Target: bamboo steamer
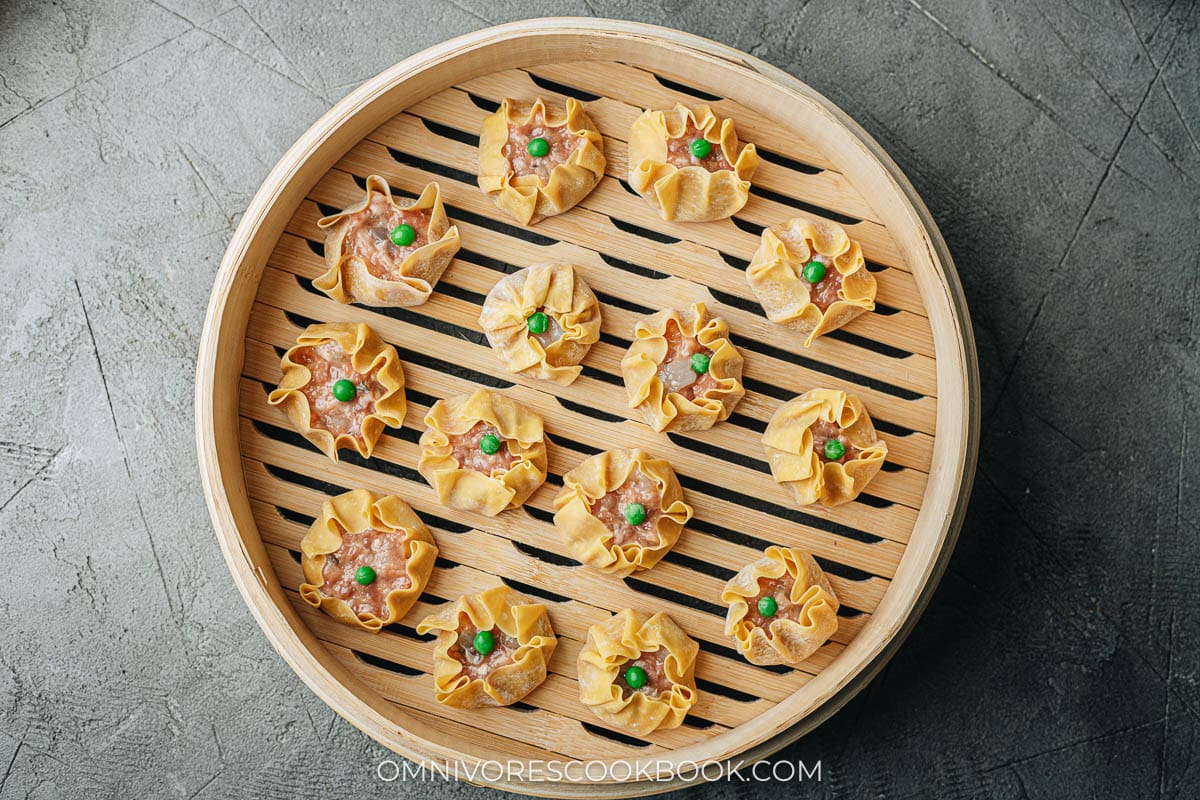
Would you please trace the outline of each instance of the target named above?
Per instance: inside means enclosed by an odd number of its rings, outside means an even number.
[[[978,449],[979,393],[976,356],[964,297],[946,246],[915,190],[877,144],[833,104],[793,77],[739,51],[677,31],[627,22],[562,18],[524,21],[474,32],[416,54],[363,84],[315,123],[276,165],[244,214],[217,274],[200,347],[196,395],[197,441],[204,488],[220,545],[238,589],[272,644],[310,688],[352,724],[397,753],[495,787],[546,796],[620,797],[668,791],[700,778],[678,768],[696,762],[762,758],[798,738],[835,712],[881,668],[916,622],[945,567],[965,510]],[[405,496],[433,530],[442,554],[426,594],[402,623],[376,635],[341,625],[305,605],[298,595],[300,537],[326,497],[355,486]],[[407,371],[410,406],[404,429],[385,434],[372,460],[331,463],[296,435],[265,395],[279,378],[279,355],[311,321],[365,321],[398,349]],[[405,311],[338,305],[308,286],[324,270],[317,218],[355,202],[372,172],[409,194],[436,179],[465,245],[426,305]],[[556,478],[587,455],[614,444],[638,446],[672,461],[697,517],[663,564],[622,581],[579,566],[568,559],[550,521]],[[490,519],[441,507],[414,469],[422,416],[435,399],[479,386],[495,387],[543,414],[550,443],[550,481],[521,509]],[[514,225],[474,185],[478,125],[502,97],[578,97],[604,133],[609,174],[578,208],[526,230]],[[437,604],[502,581],[545,601],[561,641],[546,682],[517,706],[464,712],[433,701],[430,645],[410,628]],[[657,435],[626,409],[618,364],[635,318],[651,311],[700,300],[725,317],[746,360],[747,395],[732,419],[705,433]],[[763,158],[750,202],[734,219],[702,224],[665,223],[625,185],[625,136],[639,110],[676,104],[705,102],[736,121],[740,138],[756,143]],[[696,669],[703,696],[683,726],[638,739],[610,730],[579,703],[574,662],[589,625],[626,606],[668,611],[702,646]],[[762,227],[800,215],[834,219],[859,241],[879,283],[879,309],[804,350],[796,336],[764,319],[743,274]],[[479,304],[504,272],[547,259],[576,263],[603,303],[604,333],[572,387],[559,387],[504,372],[478,330]],[[796,507],[768,474],[758,438],[766,421],[785,400],[814,386],[843,388],[862,397],[890,448],[889,462],[860,501],[833,509]],[[838,634],[798,670],[757,668],[739,659],[722,633],[721,585],[768,544],[799,545],[823,561],[844,607]],[[507,762],[596,761],[623,766],[528,782],[480,765]]]

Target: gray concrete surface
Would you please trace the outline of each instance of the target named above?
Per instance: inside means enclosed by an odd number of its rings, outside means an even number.
[[[419,48],[490,23],[554,13],[635,18],[679,27],[741,47],[799,76],[843,106],[891,151],[926,199],[954,252],[972,306],[985,392],[983,459],[967,524],[946,578],[921,624],[892,664],[836,718],[786,753],[824,764],[822,783],[704,787],[704,797],[1200,797],[1199,419],[1200,129],[1200,13],[1194,0],[749,2],[432,0],[423,3],[233,0],[0,2],[0,564],[0,798],[145,798],[498,796],[462,785],[379,785],[373,771],[385,753],[315,699],[271,650],[237,597],[218,552],[200,494],[192,437],[193,361],[211,279],[240,212],[275,160],[320,113],[359,82]]]

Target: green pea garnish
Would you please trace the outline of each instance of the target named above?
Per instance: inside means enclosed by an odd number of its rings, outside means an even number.
[[[642,524],[646,519],[647,515],[647,511],[644,505],[639,503],[629,503],[624,507],[623,512],[624,517],[627,523],[632,526],[636,526]]]
[[[702,353],[696,353],[691,356],[691,369],[696,373],[702,375],[708,372],[710,364],[710,357]]]
[[[409,224],[403,223],[398,225],[391,231],[390,238],[393,244],[399,247],[405,247],[410,245],[415,241],[416,235],[415,229]]]
[[[538,158],[545,157],[548,153],[550,148],[547,140],[541,137],[537,137],[530,140],[527,146],[527,151],[529,155]]]
[[[827,460],[837,460],[843,457],[845,453],[845,447],[841,441],[837,439],[830,439],[825,442],[824,453]]]
[[[359,566],[355,573],[355,579],[357,583],[365,586],[374,583],[377,578],[377,573],[371,566]]]
[[[813,284],[819,283],[826,275],[826,265],[819,261],[814,260],[807,263],[803,269],[803,276],[805,280]]]
[[[690,149],[693,156],[698,160],[704,160],[710,155],[712,148],[711,144],[707,139],[701,138],[693,140],[690,144]]]
[[[547,314],[537,311],[530,315],[527,319],[527,327],[530,333],[536,335],[544,334],[548,330],[549,324],[549,318]]]
[[[481,437],[479,444],[479,448],[485,455],[493,455],[499,452],[502,443],[500,438],[492,434],[488,434]]]
[[[625,681],[632,689],[638,689],[642,687],[646,684],[648,677],[644,669],[636,665],[628,667],[624,674]]]
[[[757,608],[760,615],[765,618],[773,617],[777,612],[777,602],[773,596],[764,596],[757,601]]]
[[[345,379],[339,379],[332,385],[332,392],[336,400],[343,402],[348,402],[353,400],[357,393],[357,389],[355,385],[352,381]]]
[[[473,640],[473,646],[475,650],[483,656],[487,656],[494,650],[495,644],[495,639],[493,634],[487,630],[479,630],[476,634]]]

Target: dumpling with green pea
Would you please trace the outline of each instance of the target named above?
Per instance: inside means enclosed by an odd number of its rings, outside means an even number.
[[[428,529],[408,504],[397,496],[377,497],[365,489],[358,489],[334,497],[324,502],[320,514],[301,540],[301,566],[305,578],[298,591],[306,602],[325,611],[340,622],[374,632],[403,618],[417,601],[432,574],[438,550]]]
[[[498,586],[473,595],[465,595],[424,618],[417,626],[418,634],[435,633],[433,673],[436,700],[446,705],[463,708],[511,705],[526,696],[546,679],[548,663],[558,643],[545,606],[505,586]]]
[[[628,141],[629,181],[632,188],[650,203],[665,221],[702,222],[727,218],[739,211],[748,201],[752,177],[759,163],[755,145],[739,143],[732,118],[718,118],[707,105],[692,108],[679,104],[672,110],[647,110],[633,122]]]
[[[610,450],[590,457],[563,475],[563,487],[554,500],[554,523],[570,554],[578,560],[604,572],[622,576],[653,567],[675,544],[694,511],[685,501],[680,483],[669,463],[635,448],[631,450]]]
[[[718,422],[727,419],[746,392],[742,383],[743,358],[729,340],[729,330],[723,318],[712,315],[703,303],[696,303],[685,309],[668,309],[635,322],[633,342],[620,364],[630,408],[639,410],[648,424],[657,431],[683,431],[708,429]]]
[[[577,671],[581,702],[607,724],[634,735],[643,736],[655,730],[677,728],[700,698],[695,678],[695,665],[699,646],[672,618],[661,612],[651,615],[635,609],[626,609],[590,627],[577,659]]]
[[[325,246],[326,272],[313,281],[314,287],[341,303],[359,303],[376,307],[415,306],[424,303],[460,248],[458,228],[450,224],[443,206],[440,187],[436,182],[428,183],[414,200],[400,201],[394,198],[388,182],[377,174],[367,177],[365,195],[357,205],[319,220],[318,226],[326,231]]]
[[[757,665],[798,665],[810,657],[837,631],[839,602],[827,577],[812,556],[797,549],[772,546],[766,549],[763,557],[747,565],[728,581],[722,593],[722,599],[728,606],[725,631],[733,640],[739,652],[750,662]]]
[[[337,463],[339,449],[352,449],[365,458],[370,456],[385,427],[399,428],[406,414],[405,377],[402,365],[394,348],[385,342],[364,323],[329,323],[310,325],[281,359],[281,381],[268,397],[268,403],[283,409],[296,430]]]
[[[508,370],[565,386],[571,384],[583,370],[580,364],[600,335],[601,317],[599,302],[576,266],[566,263],[544,263],[527,267],[504,277],[496,283],[487,295],[480,314],[480,324],[494,352]]]
[[[531,225],[546,217],[563,213],[578,203],[593,190],[605,173],[606,163],[602,136],[577,99],[569,98],[563,104],[538,97],[530,103],[505,97],[497,110],[484,120],[480,134],[478,185],[499,207],[523,225]]]
[[[770,320],[793,329],[805,336],[804,346],[809,348],[817,337],[844,326],[863,313],[874,310],[877,287],[876,279],[867,269],[860,245],[852,240],[841,226],[835,223],[816,219],[794,218],[782,224],[766,228],[746,273],[748,283]]]

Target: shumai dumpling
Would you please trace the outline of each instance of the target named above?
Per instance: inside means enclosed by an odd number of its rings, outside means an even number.
[[[766,549],[764,556],[743,568],[724,587],[721,600],[729,605],[724,632],[732,637],[739,652],[750,662],[757,665],[797,665],[807,659],[835,633],[838,627],[839,602],[821,568],[810,555],[795,549],[773,546]]]
[[[519,507],[546,479],[547,455],[541,416],[500,394],[479,388],[474,393],[437,400],[423,419],[428,427],[421,437],[418,470],[436,491],[440,502],[458,509],[494,516],[506,509]]]
[[[564,105],[546,101],[539,97],[531,103],[504,98],[497,111],[484,120],[479,141],[479,186],[503,210],[523,225],[533,224],[548,216],[560,214],[577,204],[596,186],[604,174],[606,165],[601,134],[577,100],[569,98]]]
[[[698,646],[671,618],[661,612],[652,616],[627,608],[589,629],[586,642],[579,654],[577,668],[581,702],[606,723],[634,735],[644,735],[658,729],[678,727],[699,697],[694,675]]]
[[[533,601],[505,586],[499,586],[472,596],[462,596],[455,603],[423,619],[416,628],[418,634],[437,633],[433,660],[433,674],[436,700],[443,704],[464,708],[510,705],[520,700],[545,680],[549,661],[558,643],[544,605]]]
[[[305,582],[298,588],[302,598],[311,605],[322,609],[339,621],[377,633],[382,626],[399,621],[413,606],[423,591],[433,570],[438,551],[430,532],[407,503],[396,496],[375,497],[370,491],[358,489],[333,497],[322,505],[321,513],[301,541],[302,566]]]
[[[745,393],[742,381],[743,358],[728,339],[728,327],[722,318],[711,316],[703,303],[695,303],[687,310],[665,310],[636,322],[633,342],[620,363],[630,408],[639,409],[649,425],[657,431],[686,431],[707,429],[730,415]]]
[[[385,426],[400,428],[406,413],[405,376],[397,352],[364,323],[311,324],[297,339],[297,344],[287,351],[281,360],[282,378],[268,398],[269,404],[282,406],[296,429],[336,463],[339,448],[353,449],[364,457],[370,457]]]
[[[739,145],[732,118],[720,119],[705,104],[692,109],[678,103],[671,111],[645,111],[633,123],[628,144],[629,184],[668,221],[694,222],[718,220],[732,216],[746,204],[753,174],[760,162],[753,144]]]
[[[434,287],[460,247],[458,229],[448,223],[437,182],[427,184],[418,199],[403,204],[396,201],[386,180],[376,174],[367,178],[365,196],[360,203],[339,213],[321,219],[317,225],[326,230],[325,253],[327,271],[312,282],[315,287],[340,303],[359,303],[372,306],[417,306],[427,301]]]
[[[565,385],[572,383],[583,370],[579,364],[599,337],[601,325],[600,307],[595,295],[572,265],[564,263],[551,263],[531,266],[509,275],[497,282],[487,296],[480,315],[480,323],[494,351],[509,370]]]
[[[868,414],[859,399],[844,392],[825,389],[814,389],[784,404],[771,418],[762,438],[770,468],[775,480],[790,490],[798,503],[803,506],[819,501],[825,506],[835,506],[852,501],[879,471],[887,454],[886,442],[879,440]]]
[[[602,571],[622,576],[654,566],[674,545],[694,510],[683,501],[682,489],[668,461],[651,457],[639,449],[606,451],[588,458],[563,476],[563,487],[554,500],[554,523],[573,557]]]
[[[785,223],[764,229],[759,247],[752,258],[746,273],[748,283],[771,321],[788,326],[806,335],[805,347],[811,346],[816,337],[843,326],[864,312],[874,310],[877,287],[876,279],[867,269],[859,244],[851,240],[843,228],[832,222],[794,218]]]

